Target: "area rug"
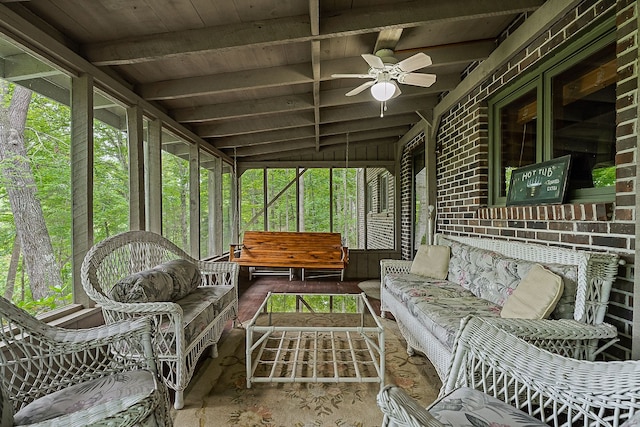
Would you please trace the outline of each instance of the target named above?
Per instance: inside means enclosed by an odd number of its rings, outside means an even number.
[[[381,425],[382,415],[376,404],[376,397],[381,385],[373,383],[254,383],[250,389],[246,389],[245,354],[245,329],[237,328],[229,332],[220,344],[218,358],[206,359],[195,375],[186,391],[184,408],[178,411],[172,410],[175,426],[301,427],[337,426],[342,427],[372,427]],[[432,365],[422,356],[407,356],[406,345],[393,320],[381,319],[385,327],[386,371],[385,383],[394,383],[402,387],[425,407],[436,399],[441,385],[440,381]]]
[[[370,298],[380,299],[380,279],[375,279],[373,280],[369,280],[361,282],[357,286]]]

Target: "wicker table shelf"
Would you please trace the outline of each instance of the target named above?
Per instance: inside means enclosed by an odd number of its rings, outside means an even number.
[[[246,360],[247,388],[253,383],[264,382],[378,382],[384,386],[384,329],[374,313],[364,293],[360,294],[289,294],[269,293],[260,308],[247,326],[246,339]]]

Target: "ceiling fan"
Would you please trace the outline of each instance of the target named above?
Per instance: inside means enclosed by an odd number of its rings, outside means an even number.
[[[435,83],[437,77],[433,74],[414,73],[414,71],[432,64],[431,57],[421,52],[399,62],[393,55],[395,53],[390,49],[382,49],[373,54],[361,54],[370,67],[367,74],[332,74],[332,78],[360,78],[373,79],[364,83],[345,94],[347,96],[355,96],[369,87],[374,98],[384,104],[387,100],[399,96],[401,92],[396,82],[415,86],[428,87]]]

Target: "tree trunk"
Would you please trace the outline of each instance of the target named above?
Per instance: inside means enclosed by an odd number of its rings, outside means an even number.
[[[15,287],[15,283],[18,265],[21,251],[19,240],[16,235],[13,246],[11,258],[8,271],[5,289],[4,298],[10,301],[12,300]]]
[[[2,172],[6,184],[8,196],[14,217],[16,231],[22,250],[32,295],[34,300],[39,300],[49,295],[51,287],[62,287],[62,281],[59,267],[56,262],[49,234],[45,224],[43,211],[37,195],[37,190],[31,167],[24,142],[24,132],[27,114],[32,95],[31,91],[20,86],[16,86],[8,110],[2,111],[3,115],[0,122],[0,159],[3,163]]]

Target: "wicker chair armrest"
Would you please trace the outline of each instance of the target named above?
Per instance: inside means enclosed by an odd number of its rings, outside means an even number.
[[[556,320],[544,319],[522,319],[500,318],[487,318],[483,320],[488,323],[526,340],[539,339],[576,340],[601,339],[609,339],[617,337],[617,329],[612,325],[604,323],[593,325],[583,323],[570,319],[560,319]]]
[[[384,415],[384,419],[383,426],[390,425],[394,425],[410,427],[444,427],[444,425],[429,413],[426,409],[422,407],[401,388],[394,385],[387,385],[381,390],[377,396],[377,403]]]
[[[610,426],[618,425],[640,410],[640,362],[632,360],[618,361],[586,361],[555,354],[530,343],[489,323],[486,318],[468,317],[463,322],[461,330],[458,334],[451,368],[441,391],[441,396],[458,387],[471,387],[504,401],[550,425],[559,425],[559,421],[571,417],[573,425]],[[516,384],[517,387],[505,386]]]
[[[203,282],[206,286],[219,285],[232,285],[237,288],[238,282],[239,267],[237,263],[233,262],[227,262],[205,261],[201,260],[197,261],[197,265],[203,277]]]
[[[151,334],[151,327],[149,319],[145,318],[141,318],[128,321],[119,321],[115,323],[86,329],[76,329],[54,328],[48,329],[44,331],[44,335],[50,340],[50,344],[60,352],[64,352],[66,348],[71,352],[83,351],[87,349],[99,347],[115,343],[120,343],[124,341],[141,342],[144,338],[145,334]]]
[[[158,316],[166,315],[183,317],[183,310],[176,302],[147,302],[127,303],[109,300],[101,304],[104,309],[137,316],[145,316],[147,315]]]
[[[380,261],[381,271],[381,278],[384,282],[384,276],[388,274],[404,274],[409,273],[411,269],[412,261],[405,260],[383,259]]]
[[[12,358],[0,362],[0,370],[6,378],[20,378],[20,381],[3,382],[13,400],[20,402],[28,402],[75,384],[104,376],[129,370],[144,369],[157,373],[157,361],[151,342],[151,325],[149,319],[144,318],[131,321],[123,321],[88,329],[69,330],[33,322],[33,329],[26,334],[19,332],[11,339],[5,338],[4,344],[9,351],[16,349]],[[35,372],[39,375],[24,375],[24,372]],[[67,368],[70,361],[73,365],[73,369]]]

